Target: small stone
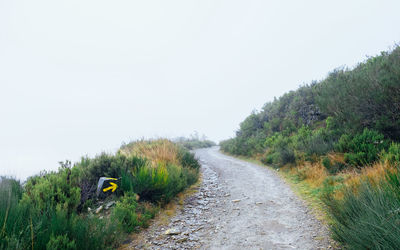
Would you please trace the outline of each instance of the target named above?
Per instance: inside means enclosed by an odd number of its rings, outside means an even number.
[[[256,205],[260,205],[264,203],[262,202],[256,202]]]
[[[181,235],[189,235],[190,233],[190,231],[184,231],[186,232],[182,232]]]
[[[166,235],[177,235],[181,233],[181,231],[179,229],[175,228],[169,228],[171,229],[167,229],[164,233]]]
[[[177,242],[180,243],[187,241],[189,239],[186,237],[184,237],[179,239],[178,238]]]
[[[102,205],[96,209],[95,213],[97,214],[101,212],[103,208],[103,205]]]
[[[234,203],[236,203],[242,201],[240,199],[236,199],[231,201]]]
[[[112,206],[117,203],[115,201],[111,201],[107,203],[105,207],[106,211],[107,210]]]

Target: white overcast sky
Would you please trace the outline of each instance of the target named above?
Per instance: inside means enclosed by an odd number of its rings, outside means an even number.
[[[35,0],[0,0],[0,174],[14,175],[22,179],[43,169],[56,169],[60,160],[70,159],[76,162],[82,154],[92,156],[102,151],[113,152],[124,142],[143,137],[148,138],[162,136],[172,137],[192,134],[195,130],[216,141],[231,137],[241,121],[254,109],[260,109],[264,103],[304,83],[323,78],[334,68],[345,65],[353,66],[367,57],[388,49],[400,40],[400,1],[337,0],[333,1],[237,1],[227,0],[177,1],[123,0],[115,1],[87,0],[49,1]]]

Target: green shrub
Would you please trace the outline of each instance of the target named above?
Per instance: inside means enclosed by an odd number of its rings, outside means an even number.
[[[186,150],[180,150],[178,154],[178,158],[180,162],[180,164],[184,167],[196,169],[196,170],[200,168],[200,164],[197,159],[196,159],[194,154]]]
[[[199,177],[199,171],[194,169],[184,168],[182,170],[183,174],[186,178],[187,186],[194,185],[192,184],[196,183]]]
[[[400,249],[400,229],[399,225],[400,221],[400,176],[397,171],[396,173],[387,173],[386,179],[383,180],[377,185],[370,183],[368,179],[363,180],[362,184],[355,193],[352,189],[345,189],[344,198],[340,200],[335,200],[332,195],[327,195],[324,200],[332,216],[333,222],[331,228],[334,238],[345,245],[346,248],[353,249]]]
[[[65,211],[58,209],[48,209],[39,211],[28,204],[22,202],[13,205],[7,216],[1,217],[3,226],[0,238],[0,249],[32,249],[46,249],[47,246],[54,246],[54,244],[62,244],[66,241],[58,236],[68,237],[69,246],[74,245],[70,242],[74,242],[77,249],[104,249],[114,246],[120,239],[121,234],[115,234],[116,228],[113,223],[111,223],[105,219],[101,220],[95,217],[84,216],[73,213],[69,214]],[[3,207],[0,207],[0,213],[4,213]]]
[[[113,208],[112,217],[113,221],[118,221],[119,225],[122,229],[123,231],[127,232],[131,232],[139,227],[140,224],[137,217],[136,210],[137,205],[136,196],[134,193],[127,193],[122,197],[120,201],[118,201],[114,209]]]
[[[342,170],[346,167],[346,165],[340,162],[336,162],[336,161],[332,163],[328,157],[324,157],[322,160],[322,164],[327,170],[330,174],[336,174]]]
[[[279,162],[278,157],[279,159],[279,153],[274,153],[266,152],[262,158],[261,157],[261,161],[262,163],[267,165],[268,164],[272,164],[276,163],[275,164]]]
[[[324,157],[322,161],[322,165],[327,169],[330,169],[332,165],[331,166],[331,162],[329,158],[328,157]]]
[[[197,181],[200,165],[190,152],[183,148],[180,156],[176,155],[180,162],[178,165],[170,163],[155,166],[145,159],[137,156],[128,156],[118,153],[116,155],[102,154],[92,159],[85,157],[72,167],[70,161],[62,162],[58,172],[43,172],[39,175],[30,177],[23,188],[19,182],[9,178],[0,177],[0,249],[102,249],[115,248],[123,237],[125,232],[130,232],[138,227],[147,226],[149,219],[154,217],[157,210],[157,206],[142,202],[138,204],[134,191],[140,194],[141,198],[163,204],[169,201],[178,193]],[[114,193],[113,199],[120,199],[110,216],[100,217],[84,211],[96,204],[95,193],[98,178],[103,176],[114,177],[121,177],[118,190]]]
[[[80,188],[72,185],[71,180],[71,168],[60,167],[58,173],[54,172],[47,173],[29,178],[25,186],[26,193],[25,191],[21,202],[25,202],[39,211],[43,211],[49,209],[58,209],[67,211],[70,214],[76,210],[80,202]]]
[[[344,134],[339,140],[335,148],[340,152],[345,153],[345,161],[350,164],[354,166],[361,166],[370,164],[378,160],[380,152],[388,147],[388,142],[385,140],[383,135],[376,131],[367,129],[364,129],[363,133],[352,136],[348,134]]]
[[[51,235],[50,239],[46,247],[47,250],[71,250],[76,249],[76,245],[74,240],[70,241],[72,240],[68,239],[67,235],[60,235],[56,237],[53,235]]]
[[[137,231],[141,227],[147,227],[150,219],[154,218],[157,210],[153,205],[149,204],[141,204],[136,201],[136,194],[132,193],[126,193],[117,203],[115,207],[112,212],[111,220],[117,223],[119,228],[123,231],[129,233],[133,231]]]
[[[322,184],[321,195],[322,198],[326,199],[326,197],[331,197],[336,191],[337,190],[342,189],[344,186],[343,181],[344,183],[344,178],[341,176],[330,176],[326,177]]]
[[[282,166],[289,163],[294,163],[295,161],[295,155],[292,144],[292,141],[290,137],[283,136],[282,134],[276,133],[275,135],[268,138],[265,142],[265,146],[270,149],[268,151],[262,160],[264,162],[268,164],[274,164],[278,166]]]
[[[333,132],[332,132],[326,128],[320,128],[316,130],[312,130],[308,127],[302,126],[294,137],[294,147],[298,150],[306,153],[307,156],[316,155],[321,155],[325,154],[333,149],[334,141],[335,141]]]
[[[391,164],[397,166],[399,166],[400,164],[400,144],[396,143],[392,143],[386,153],[384,150],[382,158],[385,160],[386,160]]]

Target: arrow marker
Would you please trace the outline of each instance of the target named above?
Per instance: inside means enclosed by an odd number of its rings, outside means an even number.
[[[112,186],[103,189],[103,192],[107,192],[108,190],[112,190],[113,193],[117,188],[118,187],[116,183],[110,182],[110,185]]]

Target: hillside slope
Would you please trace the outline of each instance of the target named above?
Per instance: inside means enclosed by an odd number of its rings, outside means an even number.
[[[336,69],[327,76],[324,80],[305,85],[296,90],[285,94],[280,98],[265,104],[261,111],[252,113],[240,125],[235,137],[220,143],[222,151],[230,154],[256,158],[266,164],[281,168],[294,182],[299,183],[308,190],[307,195],[324,202],[331,218],[334,237],[349,248],[400,248],[400,243],[396,237],[400,232],[394,221],[400,220],[400,213],[393,213],[393,209],[399,207],[400,179],[398,170],[400,157],[400,147],[397,143],[400,139],[400,46],[392,50],[370,58],[351,69],[346,68]]]

